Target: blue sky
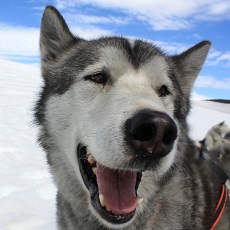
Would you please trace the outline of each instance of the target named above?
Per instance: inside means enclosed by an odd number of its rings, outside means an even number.
[[[230,0],[190,0],[186,1],[182,0],[129,0],[124,1],[112,0],[55,0],[51,1],[45,0],[8,0],[1,3],[0,14],[0,59],[5,59],[32,64],[39,64],[39,27],[43,11],[46,5],[53,5],[62,13],[73,33],[84,38],[96,38],[102,35],[120,35],[127,36],[131,38],[144,38],[161,46],[164,50],[170,54],[177,54],[203,40],[210,40],[212,43],[212,48],[202,71],[196,81],[194,95],[198,98],[206,97],[230,99]]]

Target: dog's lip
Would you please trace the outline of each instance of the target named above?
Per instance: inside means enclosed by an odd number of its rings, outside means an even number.
[[[86,186],[90,193],[91,199],[92,204],[94,208],[101,216],[103,218],[109,222],[112,223],[117,224],[121,224],[125,223],[129,221],[134,217],[136,209],[129,213],[121,214],[113,213],[106,210],[106,208],[102,207],[99,200],[99,194],[97,184],[96,176],[95,176],[92,171],[92,175],[89,178],[89,173],[91,174],[89,171],[90,166],[87,162],[86,158],[87,150],[86,146],[82,144],[79,144],[77,148],[77,153],[80,171],[84,182]],[[136,191],[138,187],[141,180],[142,173],[138,173],[136,185]]]

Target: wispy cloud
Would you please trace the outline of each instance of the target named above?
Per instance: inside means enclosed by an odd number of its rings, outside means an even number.
[[[210,59],[219,57],[222,53],[220,51],[212,50],[211,51],[208,56]]]
[[[209,66],[215,66],[219,65],[226,66],[230,66],[230,51],[225,51],[227,52],[223,53],[214,49],[212,49],[208,56],[208,58],[206,64]]]
[[[168,54],[173,55],[181,53],[191,47],[193,45],[183,43],[175,42],[156,41],[150,41],[153,43],[157,45],[167,52]]]
[[[77,27],[71,27],[71,31],[76,35],[82,38],[89,39],[94,39],[99,37],[113,34],[113,31],[109,30],[102,29],[98,27],[94,26],[81,26]]]
[[[200,20],[211,21],[220,21],[224,19],[230,20],[230,13],[229,15],[230,9],[230,2],[225,0],[216,1],[216,0],[215,1],[211,1],[209,5],[208,4],[208,8],[204,14],[197,14],[195,17]]]
[[[194,23],[198,20],[219,20],[230,19],[229,11],[230,9],[230,1],[224,0],[209,0],[203,1],[193,0],[185,2],[184,0],[176,0],[172,1],[168,0],[163,1],[161,0],[133,0],[132,3],[129,1],[105,0],[56,0],[56,6],[60,9],[66,9],[85,4],[87,5],[96,6],[100,8],[120,10],[127,15],[131,15],[142,21],[149,24],[153,29],[158,30],[173,30],[188,29],[192,27]]]
[[[91,15],[75,13],[64,13],[64,18],[69,22],[67,23],[75,25],[82,24],[92,24],[90,25],[97,24],[113,24],[124,25],[129,23],[131,19],[127,17],[123,18],[122,17],[108,16],[109,17]]]
[[[203,88],[220,89],[230,89],[230,78],[222,79],[220,80],[212,76],[199,76],[195,83],[195,87]]]
[[[196,33],[192,34],[186,37],[189,38],[187,39],[194,38],[198,40],[202,40],[203,38],[200,34]]]
[[[229,51],[225,53],[220,55],[217,59],[219,61],[228,61],[226,62],[230,63],[230,52]]]
[[[30,28],[17,26],[17,27],[4,24],[0,24],[0,54],[1,58],[16,60],[21,59],[21,57],[27,58],[31,57],[35,58],[38,57],[39,49],[39,30],[36,28]]]
[[[193,91],[191,97],[192,100],[201,100],[210,99],[210,98],[204,95],[199,94],[195,91]]]
[[[34,28],[18,26],[13,26],[4,24],[0,24],[0,58],[3,59],[14,60],[12,61],[39,62],[39,28]],[[100,36],[112,34],[112,31],[100,29],[99,27],[93,26],[89,26],[75,27],[71,27],[71,31],[78,36],[88,39],[96,38]]]

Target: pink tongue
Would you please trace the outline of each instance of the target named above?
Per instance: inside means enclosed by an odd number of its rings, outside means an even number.
[[[137,206],[137,199],[135,189],[137,178],[137,173],[129,171],[113,170],[101,165],[97,162],[97,182],[99,190],[99,194],[102,194],[104,197],[104,203],[107,208],[111,211],[118,214],[126,214],[134,211]]]

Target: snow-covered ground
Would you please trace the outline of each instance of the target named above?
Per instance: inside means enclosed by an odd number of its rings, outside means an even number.
[[[217,124],[223,121],[230,127],[230,104],[226,104],[213,102],[209,101],[193,101],[192,104],[192,109],[189,116],[188,120],[190,127],[190,136],[194,139],[200,140],[203,139],[207,132],[212,126]]]
[[[32,110],[34,102],[37,97],[41,83],[40,73],[38,67],[1,60],[0,61],[0,230],[52,230],[56,229],[55,222],[55,196],[56,190],[54,186],[46,164],[45,154],[36,142],[36,128],[32,123]],[[230,105],[211,102],[197,101],[193,103],[193,108],[189,120],[191,136],[196,139],[202,139],[210,127],[224,120],[230,126]]]
[[[32,112],[33,104],[36,99],[41,82],[40,73],[38,67],[31,66],[2,60],[0,60],[0,229],[3,230],[49,230],[55,230],[55,196],[56,190],[53,184],[47,167],[44,153],[36,143],[36,129],[32,123]]]

